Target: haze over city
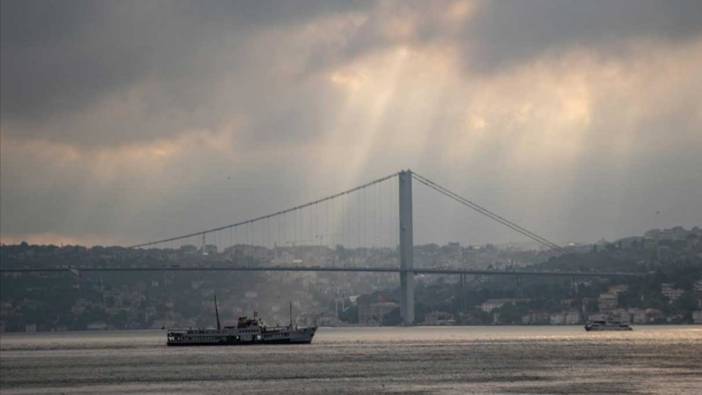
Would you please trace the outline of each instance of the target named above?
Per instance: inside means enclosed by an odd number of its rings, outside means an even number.
[[[235,222],[324,196],[408,167],[560,243],[597,241],[644,233],[648,229],[702,224],[702,3],[694,1],[499,1],[366,2],[362,1],[231,2],[131,1],[107,2],[2,1],[1,29],[1,233],[2,243],[129,244]],[[416,231],[416,242],[501,243],[523,241],[516,235],[449,204],[425,203],[417,196],[416,212],[424,210],[455,221],[425,224],[432,232]]]

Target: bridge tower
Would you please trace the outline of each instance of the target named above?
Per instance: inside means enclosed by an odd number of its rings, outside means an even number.
[[[399,241],[400,263],[400,275],[401,287],[400,308],[402,320],[404,325],[410,325],[414,324],[415,307],[414,302],[414,294],[415,282],[413,268],[413,225],[412,221],[413,217],[412,200],[412,173],[410,169],[399,173]]]

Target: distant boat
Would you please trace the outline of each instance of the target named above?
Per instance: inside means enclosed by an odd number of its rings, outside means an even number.
[[[616,321],[604,320],[595,320],[593,321],[589,321],[585,326],[585,331],[630,331],[634,329],[628,324]]]
[[[217,345],[242,345],[265,344],[310,344],[318,327],[298,327],[293,325],[292,312],[292,304],[290,304],[290,322],[288,326],[266,327],[254,312],[252,320],[245,316],[239,318],[236,326],[229,326],[221,327],[216,300],[216,295],[214,300],[217,323],[217,329],[169,329],[167,333],[167,346],[176,346]]]

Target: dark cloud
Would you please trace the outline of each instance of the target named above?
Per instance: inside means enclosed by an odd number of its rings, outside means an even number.
[[[229,1],[190,2],[132,1],[111,2],[2,1],[1,69],[2,79],[0,109],[9,134],[20,128],[29,136],[34,135],[77,142],[82,135],[84,143],[104,139],[114,143],[110,137],[120,133],[123,140],[146,138],[160,134],[171,125],[140,119],[141,125],[106,126],[106,130],[76,130],[70,118],[63,127],[64,118],[83,111],[115,96],[127,97],[137,84],[148,82],[151,90],[145,98],[152,112],[184,111],[190,113],[189,120],[179,119],[174,123],[181,126],[204,127],[199,117],[211,119],[219,115],[214,111],[202,111],[208,105],[224,74],[239,74],[242,80],[237,89],[253,89],[245,94],[253,98],[264,94],[270,86],[246,86],[251,80],[266,81],[265,73],[271,66],[265,59],[275,57],[276,48],[255,48],[261,53],[255,54],[251,47],[260,31],[273,27],[279,29],[324,15],[340,12],[351,7],[364,7],[363,2],[315,1],[298,2],[257,1],[253,2]],[[49,120],[54,127],[46,127]]]
[[[373,51],[396,45],[442,42],[461,48],[465,65],[473,71],[486,72],[497,72],[546,55],[559,55],[571,50],[586,50],[603,56],[622,57],[634,41],[646,40],[684,43],[702,35],[702,2],[695,0],[678,0],[664,1],[648,0],[590,1],[568,0],[500,1],[478,0],[474,2],[473,12],[464,21],[462,27],[454,29],[444,15],[454,2],[437,0],[433,2],[403,1],[388,7],[377,7],[367,14],[367,18],[343,42],[332,48],[323,47],[309,59],[310,68],[319,68],[345,62]],[[412,22],[412,32],[406,35],[396,36],[386,34],[388,25],[399,18]]]
[[[480,1],[476,15],[468,22],[464,34],[467,63],[473,68],[484,71],[506,67],[546,54],[572,49],[594,49],[613,54],[622,49],[622,44],[631,39],[638,39],[682,41],[699,36],[702,31],[702,2],[695,0],[674,0],[668,1],[646,0],[621,0],[617,1],[601,0],[584,1],[574,0],[536,0],[530,1],[509,0],[505,1]]]
[[[542,55],[572,48],[613,48],[630,38],[684,40],[702,31],[702,3],[693,0],[667,1],[519,1],[479,2],[474,15],[468,19],[459,34],[447,28],[439,12],[451,4],[447,2],[434,6],[424,3],[402,3],[395,7],[369,7],[367,2],[315,1],[299,2],[256,1],[162,2],[123,1],[115,2],[3,1],[2,10],[0,111],[6,133],[60,140],[84,144],[109,144],[149,139],[170,133],[175,128],[213,128],[225,114],[258,112],[272,104],[282,108],[278,114],[268,110],[266,120],[258,121],[254,135],[264,137],[284,127],[294,135],[295,126],[275,119],[290,119],[292,113],[307,124],[300,126],[303,136],[315,129],[315,120],[299,112],[306,106],[300,103],[276,104],[280,97],[290,93],[280,91],[279,68],[298,62],[297,78],[347,62],[375,50],[407,41],[453,40],[465,50],[465,62],[473,69],[487,71],[513,65]],[[365,19],[340,40],[318,43],[300,54],[285,50],[286,42],[258,41],[267,28],[282,31],[287,27],[331,15],[338,15],[350,11],[365,12]],[[129,100],[142,102],[137,115],[127,108],[119,123],[89,122],[82,115],[101,105],[109,107],[114,100],[129,108]],[[390,18],[410,19],[416,26],[410,37],[388,37],[386,30]],[[217,102],[225,75],[229,80],[231,95],[224,101]],[[149,84],[146,92],[138,89],[144,84]]]

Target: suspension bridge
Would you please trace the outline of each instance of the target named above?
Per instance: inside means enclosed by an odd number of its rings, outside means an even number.
[[[413,182],[441,195],[523,236],[555,254],[567,251],[556,243],[411,170],[403,170],[350,189],[303,204],[235,223],[175,236],[167,237],[128,246],[133,249],[159,249],[170,251],[197,246],[200,254],[219,254],[230,257],[225,263],[194,266],[166,265],[150,265],[146,267],[129,267],[121,266],[0,269],[0,272],[64,271],[83,272],[120,271],[179,271],[183,272],[206,271],[333,272],[398,273],[400,281],[400,312],[404,325],[414,324],[414,295],[416,275],[460,275],[463,282],[464,275],[501,276],[612,277],[642,276],[640,273],[507,270],[480,270],[465,268],[415,267]],[[367,253],[369,249],[383,249],[389,252],[383,260],[372,265],[359,263],[341,266],[333,262],[312,258],[307,262],[297,257],[301,250],[324,247],[331,248],[343,246]],[[258,257],[256,264],[241,264],[237,258],[240,254]]]

